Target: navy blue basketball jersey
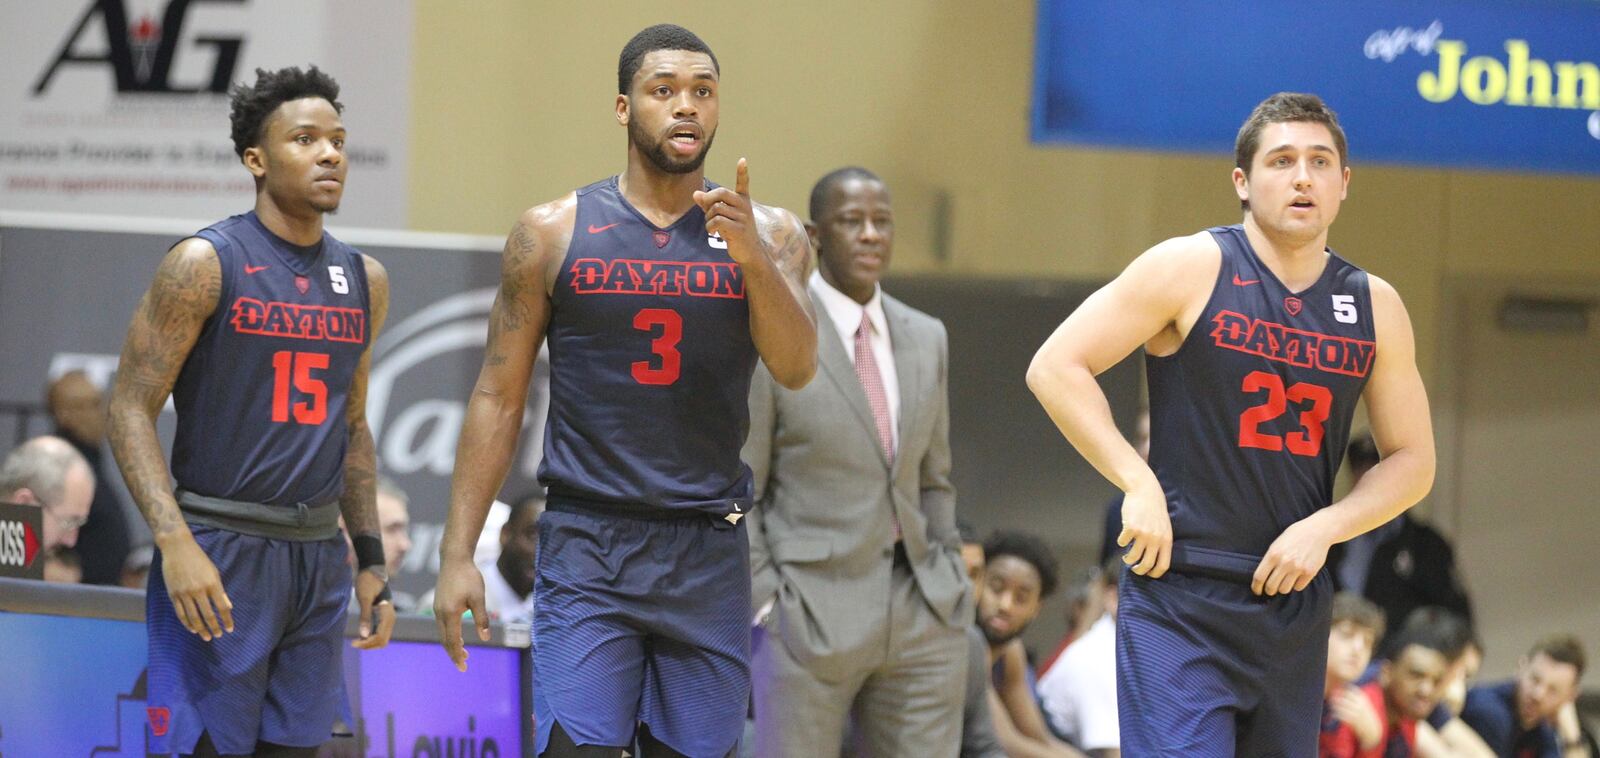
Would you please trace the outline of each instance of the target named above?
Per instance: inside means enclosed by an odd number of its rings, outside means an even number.
[[[221,269],[221,290],[217,308],[205,324],[174,386],[173,398],[178,418],[171,467],[178,486],[202,495],[272,505],[322,505],[336,500],[342,494],[344,458],[348,443],[347,400],[353,378],[369,339],[369,296],[362,254],[325,233],[320,244],[305,249],[274,236],[251,211],[207,227],[195,235],[214,246]]]
[[[623,199],[614,176],[579,190],[573,237],[552,293],[552,311],[547,330],[551,395],[539,479],[554,497],[661,508],[693,508],[719,513],[748,510],[752,475],[738,457],[748,431],[748,393],[757,355],[750,333],[743,277],[720,238],[708,236],[703,211],[696,205],[666,229],[655,226]]]
[[[1289,526],[1331,503],[1334,478],[1342,460],[1353,413],[1375,359],[1375,341],[1367,274],[1330,250],[1321,278],[1301,292],[1290,292],[1258,258],[1240,225],[1209,229],[1221,249],[1221,267],[1208,303],[1178,351],[1168,357],[1147,356],[1151,420],[1150,463],[1166,491],[1174,534],[1174,566],[1218,570],[1247,577],[1275,538]]]

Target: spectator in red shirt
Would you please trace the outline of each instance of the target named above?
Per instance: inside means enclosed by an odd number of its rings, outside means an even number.
[[[1354,683],[1366,668],[1372,656],[1374,643],[1384,634],[1385,622],[1383,612],[1373,603],[1352,592],[1341,592],[1334,597],[1329,638],[1329,655],[1326,674],[1325,697],[1319,746],[1319,758],[1354,758],[1367,756],[1380,747],[1383,735],[1383,720],[1368,698]]]

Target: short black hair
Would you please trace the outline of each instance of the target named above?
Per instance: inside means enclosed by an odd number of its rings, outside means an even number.
[[[641,30],[624,46],[619,57],[618,70],[618,94],[627,95],[631,87],[632,80],[647,54],[658,50],[682,50],[705,54],[710,57],[715,71],[720,75],[720,66],[714,53],[704,41],[688,29],[672,24],[658,24]]]
[[[1346,454],[1352,471],[1364,472],[1377,464],[1381,460],[1381,455],[1372,436],[1368,433],[1362,433],[1351,438],[1348,444]]]
[[[1470,646],[1482,649],[1470,624],[1461,616],[1439,606],[1424,606],[1416,609],[1406,616],[1401,626],[1384,640],[1382,658],[1392,660],[1399,656],[1407,646],[1416,645],[1437,651],[1450,661],[1458,660]]]
[[[283,103],[310,97],[322,98],[330,103],[338,113],[342,113],[343,105],[337,100],[340,90],[338,83],[330,76],[313,65],[306,70],[291,66],[271,72],[257,67],[255,85],[236,84],[231,90],[231,136],[236,154],[240,156],[249,148],[260,144],[265,134],[265,125],[269,116]]]
[[[814,184],[810,196],[808,212],[810,220],[815,223],[819,221],[824,211],[828,193],[835,185],[850,179],[859,179],[883,183],[880,177],[868,169],[857,166],[846,166],[832,171],[822,177]]]
[[[1038,537],[1031,534],[1013,531],[996,531],[985,541],[984,548],[987,561],[992,561],[999,556],[1006,555],[1012,556],[1031,564],[1039,575],[1041,584],[1040,591],[1041,598],[1051,595],[1059,583],[1059,564],[1046,543]]]

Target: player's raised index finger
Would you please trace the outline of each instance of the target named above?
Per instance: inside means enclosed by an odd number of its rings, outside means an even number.
[[[735,190],[739,195],[749,198],[749,177],[747,160],[741,156],[737,164]]]

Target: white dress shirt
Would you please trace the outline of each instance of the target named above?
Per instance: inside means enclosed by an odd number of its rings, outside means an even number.
[[[900,414],[900,391],[896,366],[894,361],[891,338],[883,308],[881,288],[876,286],[870,300],[863,306],[827,283],[818,271],[813,271],[809,285],[824,307],[835,326],[846,353],[853,363],[855,359],[855,337],[864,311],[874,327],[869,342],[881,376],[888,404],[891,431],[894,447],[897,452],[900,446],[898,423]]]
[[[1115,623],[1111,614],[1105,614],[1066,649],[1036,685],[1043,711],[1057,731],[1084,751],[1120,748],[1115,665]]]

